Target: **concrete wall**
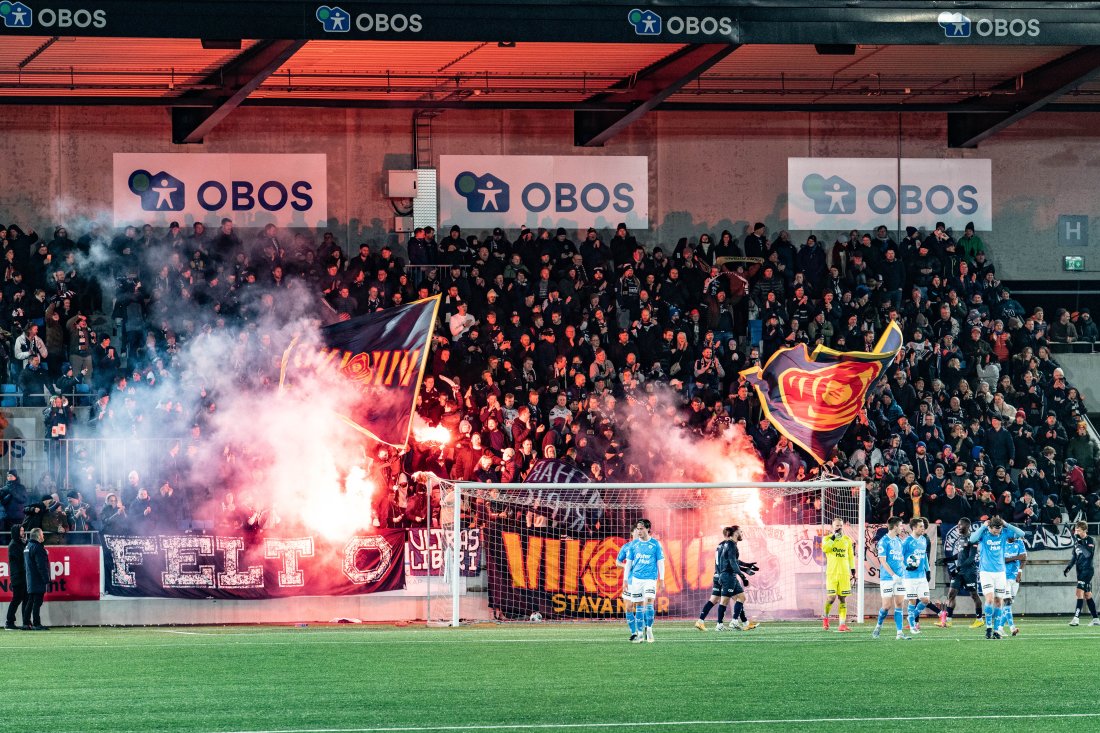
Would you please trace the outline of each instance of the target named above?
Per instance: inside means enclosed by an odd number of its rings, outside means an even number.
[[[786,158],[794,156],[907,157],[990,157],[993,162],[995,232],[987,238],[1004,279],[1062,279],[1061,257],[1064,253],[1093,254],[1087,265],[1100,266],[1100,247],[1059,251],[1054,240],[1058,214],[1090,214],[1094,241],[1100,236],[1100,114],[1036,114],[970,151],[946,149],[946,115],[845,114],[663,113],[650,115],[598,151],[572,147],[572,114],[541,111],[479,112],[448,111],[433,121],[434,154],[636,154],[650,157],[651,217],[654,229],[641,238],[651,244],[674,242],[679,236],[729,228],[740,236],[749,222],[764,220],[773,231],[785,225]],[[199,146],[172,146],[169,114],[166,108],[40,107],[3,106],[0,110],[0,129],[4,130],[6,171],[0,177],[0,221],[30,222],[45,233],[61,221],[76,229],[81,216],[109,217],[113,152],[323,152],[328,154],[330,228],[343,242],[386,241],[394,212],[382,194],[383,171],[412,167],[411,112],[405,111],[249,108],[236,111]]]

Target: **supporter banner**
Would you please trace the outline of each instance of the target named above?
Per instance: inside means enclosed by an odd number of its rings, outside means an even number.
[[[449,554],[452,548],[453,532],[437,529],[409,529],[407,533],[406,556],[409,574],[413,576],[442,576],[450,561]],[[460,575],[467,577],[477,577],[481,571],[481,529],[476,529],[461,530]]]
[[[44,598],[47,602],[58,601],[96,600],[100,599],[101,575],[100,548],[96,546],[63,545],[59,546],[45,546],[50,563],[51,580]],[[10,601],[12,594],[10,584],[10,570],[7,546],[0,546],[0,602]],[[21,557],[16,561],[23,562]]]
[[[408,441],[416,398],[427,362],[431,337],[441,296],[434,297],[334,324],[322,328],[322,336],[327,348],[317,351],[301,347],[296,337],[284,353],[281,367],[280,386],[292,383],[298,370],[338,369],[358,392],[348,396],[348,413],[338,416],[352,427],[373,439],[402,448]]]
[[[565,227],[572,238],[578,229],[590,227],[613,229],[620,221],[633,229],[648,229],[648,159],[644,156],[449,156],[440,156],[439,183],[439,218],[442,230],[454,224],[477,230],[489,230],[496,227],[515,230],[524,225],[531,229]]]
[[[148,223],[165,228],[174,220],[188,230],[195,221],[206,223],[208,236],[214,237],[222,217],[232,218],[236,227],[262,227],[271,222],[281,227],[323,227],[327,221],[327,156],[323,154],[263,154],[115,153],[113,169],[114,225],[119,226]]]
[[[265,537],[255,540],[239,536],[130,536],[104,535],[105,592],[114,596],[240,599],[260,599],[291,596],[321,596],[361,594],[402,589],[405,585],[404,556],[405,535],[403,530],[383,530],[375,534],[352,537],[342,543],[313,535],[283,538]]]
[[[788,227],[794,230],[872,230],[881,224],[896,232],[908,226],[929,229],[941,220],[960,237],[966,224],[972,222],[978,231],[992,230],[991,160],[986,159],[788,158]]]
[[[532,530],[514,530],[496,525],[485,530],[490,606],[512,617],[524,617],[536,611],[550,617],[608,617],[622,614],[622,572],[615,564],[616,555],[628,538],[621,533],[576,538]],[[746,600],[753,616],[774,617],[804,615],[820,605],[824,588],[824,559],[820,549],[820,526],[741,527],[745,538],[739,545],[742,560],[756,562],[761,570],[749,578]],[[666,555],[666,582],[655,603],[659,614],[694,617],[712,589],[715,549],[722,540],[720,533],[699,533],[696,527],[681,526],[680,530],[656,532]]]
[[[804,344],[777,350],[763,367],[756,367],[740,372],[755,388],[767,417],[780,433],[810,453],[819,463],[823,463],[838,443],[863,407],[865,396],[883,376],[903,344],[903,336],[897,324],[891,321],[872,352],[840,352],[820,345],[810,354]]]

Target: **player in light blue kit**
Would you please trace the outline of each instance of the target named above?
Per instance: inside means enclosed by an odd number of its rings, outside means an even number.
[[[630,600],[635,606],[637,636],[633,641],[637,643],[654,641],[652,626],[655,616],[654,602],[657,594],[658,583],[664,583],[665,559],[661,543],[650,535],[651,522],[647,519],[639,519],[635,526],[636,537],[625,561],[625,574],[629,579],[627,591]],[[641,619],[637,620],[638,604],[642,604]],[[640,631],[644,627],[644,634]]]
[[[979,574],[979,584],[985,600],[984,610],[987,639],[1001,639],[1002,603],[1009,591],[1007,582],[1005,558],[1007,545],[1013,540],[1021,538],[1025,535],[1021,530],[1004,522],[999,516],[994,516],[971,534],[970,541],[980,547]]]
[[[637,530],[633,529],[631,539],[626,542],[620,550],[616,559],[616,565],[624,569],[623,582],[623,595],[625,614],[629,629],[631,633],[630,639],[631,643],[637,638],[640,626],[637,622],[635,605],[629,594],[629,587],[630,579],[626,571],[627,562],[631,556],[633,545],[637,537]]]
[[[872,633],[872,638],[879,638],[883,622],[892,609],[897,632],[896,640],[907,640],[911,638],[903,634],[903,621],[902,608],[904,604],[905,592],[903,583],[904,559],[902,540],[899,535],[902,522],[900,517],[891,517],[888,522],[888,532],[879,541],[877,551],[879,563],[882,603],[875,628]]]
[[[924,609],[928,608],[938,615],[941,609],[930,600],[930,586],[931,574],[928,561],[931,543],[926,533],[928,526],[928,520],[922,517],[915,517],[909,521],[910,535],[903,542],[903,553],[905,565],[904,576],[904,588],[908,600],[907,615],[911,632],[920,635],[919,619]]]
[[[1018,635],[1019,629],[1015,626],[1012,609],[1012,603],[1018,594],[1022,577],[1023,567],[1026,563],[1027,551],[1024,542],[1020,539],[1015,539],[1006,544],[1006,576],[1008,592],[1003,604],[1003,626],[1009,630],[1012,636]]]

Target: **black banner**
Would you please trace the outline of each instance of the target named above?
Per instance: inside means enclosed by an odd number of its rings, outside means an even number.
[[[1086,45],[1100,43],[1100,23],[1093,14],[1072,4],[1036,0],[1023,9],[1017,2],[982,8],[962,7],[948,9],[933,3],[853,3],[846,0],[816,0],[810,13],[804,0],[763,0],[739,4],[702,0],[685,2],[639,3],[601,2],[593,3],[424,0],[414,3],[373,3],[312,0],[181,0],[177,2],[137,3],[120,0],[55,0],[45,5],[37,0],[10,0],[0,4],[0,34],[39,36],[75,36],[231,39],[287,39],[534,42],[653,43],[886,44],[915,45]]]
[[[319,536],[267,537],[252,541],[240,536],[183,535],[179,536],[130,536],[104,535],[105,593],[116,596],[185,598],[260,599],[294,596],[353,595],[405,588],[404,552],[405,538],[404,530],[383,530],[376,534],[354,536],[343,542],[333,542]]]
[[[440,295],[410,304],[391,308],[327,326],[321,330],[326,348],[318,351],[300,346],[296,338],[283,355],[280,385],[292,384],[300,373],[332,369],[339,372],[355,392],[348,395],[349,413],[339,416],[351,426],[375,440],[401,448],[407,443],[417,394],[425,371]]]

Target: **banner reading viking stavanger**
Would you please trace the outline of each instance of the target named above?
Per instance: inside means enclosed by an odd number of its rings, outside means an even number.
[[[405,536],[403,530],[384,530],[375,534],[351,536],[346,542],[332,542],[322,537],[308,534],[285,538],[265,537],[255,540],[239,536],[130,536],[108,535],[103,536],[106,593],[113,596],[240,599],[260,599],[291,596],[324,596],[361,594],[405,588]]]
[[[319,351],[305,348],[295,339],[283,354],[280,384],[293,381],[296,369],[321,370],[331,368],[339,371],[359,393],[349,396],[347,413],[338,416],[357,430],[378,441],[400,448],[407,444],[417,394],[426,367],[432,333],[441,296],[433,297],[330,325],[321,329],[325,347]]]
[[[819,463],[823,463],[862,409],[867,393],[884,375],[902,346],[904,336],[896,323],[891,321],[872,352],[839,352],[820,345],[810,355],[804,344],[781,349],[774,353],[763,367],[756,367],[740,372],[755,388],[767,417],[780,433],[810,453]]]

